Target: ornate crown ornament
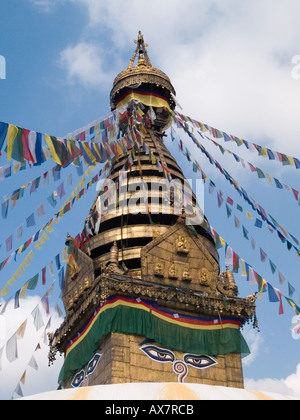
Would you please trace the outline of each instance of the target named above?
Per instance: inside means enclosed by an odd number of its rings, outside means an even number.
[[[123,71],[115,78],[110,96],[111,108],[115,110],[115,98],[122,89],[131,87],[134,89],[138,88],[143,83],[152,84],[165,89],[169,92],[171,102],[173,103],[172,95],[176,95],[175,90],[168,76],[163,72],[153,67],[149,58],[146,48],[149,45],[145,42],[140,30],[137,40],[134,41],[137,46],[127,69]],[[134,66],[135,61],[138,56],[138,64]]]

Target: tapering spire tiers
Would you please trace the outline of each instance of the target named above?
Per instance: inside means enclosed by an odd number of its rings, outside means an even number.
[[[157,89],[163,93],[167,100],[171,109],[175,109],[175,103],[173,98],[176,94],[175,90],[168,76],[163,72],[153,67],[149,58],[147,51],[148,44],[144,42],[144,38],[141,32],[139,32],[138,39],[134,41],[137,46],[130,61],[129,66],[117,76],[114,81],[113,88],[111,92],[111,106],[112,110],[118,107],[120,99],[127,89],[132,89],[136,90],[140,88],[146,87],[151,90]],[[138,61],[136,66],[135,64],[136,58]]]

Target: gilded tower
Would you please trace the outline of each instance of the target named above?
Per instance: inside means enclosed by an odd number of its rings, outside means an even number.
[[[63,325],[50,338],[50,359],[53,360],[57,351],[64,354],[65,360],[59,379],[61,388],[134,382],[187,382],[243,388],[242,356],[250,352],[240,330],[243,324],[255,316],[255,297],[238,298],[238,290],[232,273],[227,266],[221,273],[218,253],[206,219],[202,214],[195,197],[180,168],[164,144],[165,132],[172,123],[176,102],[175,90],[166,74],[152,66],[142,34],[138,34],[135,51],[128,67],[115,78],[110,98],[111,108],[115,113],[121,136],[129,145],[115,160],[99,190],[86,222],[89,232],[88,240],[69,261],[63,291],[63,299],[66,315]],[[68,236],[66,244],[72,243],[72,238]]]

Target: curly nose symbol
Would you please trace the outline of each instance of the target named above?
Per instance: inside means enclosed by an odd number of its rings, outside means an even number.
[[[186,364],[184,362],[180,361],[176,361],[173,365],[173,368],[174,372],[178,375],[178,382],[179,382],[183,383],[186,376],[187,376],[188,372],[188,368]]]

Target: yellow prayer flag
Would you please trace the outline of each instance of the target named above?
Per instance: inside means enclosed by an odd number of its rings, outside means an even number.
[[[43,233],[42,238],[46,239],[44,240],[49,240],[49,238],[46,232],[44,232],[44,235]]]
[[[45,138],[47,144],[52,158],[57,164],[61,166],[62,164],[61,160],[60,160],[58,155],[57,154],[52,140],[50,136],[46,134],[45,135],[44,134]]]
[[[13,173],[16,174],[20,168],[21,167],[21,163],[19,162],[14,162],[13,167]]]
[[[13,282],[11,278],[7,283],[7,285],[12,286],[13,286]]]
[[[29,266],[29,262],[25,260],[24,260],[23,264],[26,268],[27,267]]]
[[[262,282],[261,287],[259,293],[258,299],[260,300],[262,299],[262,295],[265,284],[267,284],[266,280],[264,279],[262,279]]]
[[[35,246],[36,249],[40,250],[42,247],[42,246],[38,241]]]
[[[224,239],[223,238],[219,236],[219,239],[223,248],[227,247],[226,246],[226,243]]]
[[[153,165],[156,165],[156,160],[155,156],[151,151],[151,160]]]
[[[208,131],[204,125],[204,124],[200,122],[199,125],[200,123],[200,128],[202,132],[204,132]]]
[[[249,212],[246,213],[248,218],[253,219],[253,217],[251,213]]]
[[[2,297],[6,296],[9,292],[9,290],[7,286],[5,286],[0,292],[0,296]]]
[[[120,146],[119,142],[116,142],[117,152],[118,150],[119,155],[122,155],[123,153],[123,151],[121,147]]]
[[[273,185],[273,183],[272,179],[268,173],[266,173],[267,178],[271,185],[272,183]]]
[[[9,124],[8,130],[7,133],[7,160],[10,161],[11,159],[13,150],[14,142],[19,130],[16,126]]]
[[[291,166],[295,166],[295,162],[293,157],[289,156],[287,156],[289,162]]]
[[[247,277],[247,273],[245,265],[245,261],[242,259],[240,259],[240,260],[242,264],[242,271],[241,276],[243,277]]]
[[[25,285],[21,288],[19,296],[22,300],[23,299],[26,297],[27,288],[29,283],[30,282],[25,283]]]
[[[264,157],[268,157],[268,155],[267,148],[265,147],[261,147],[261,155]]]
[[[53,233],[54,231],[51,224],[49,225],[48,225],[46,229],[48,233]]]

